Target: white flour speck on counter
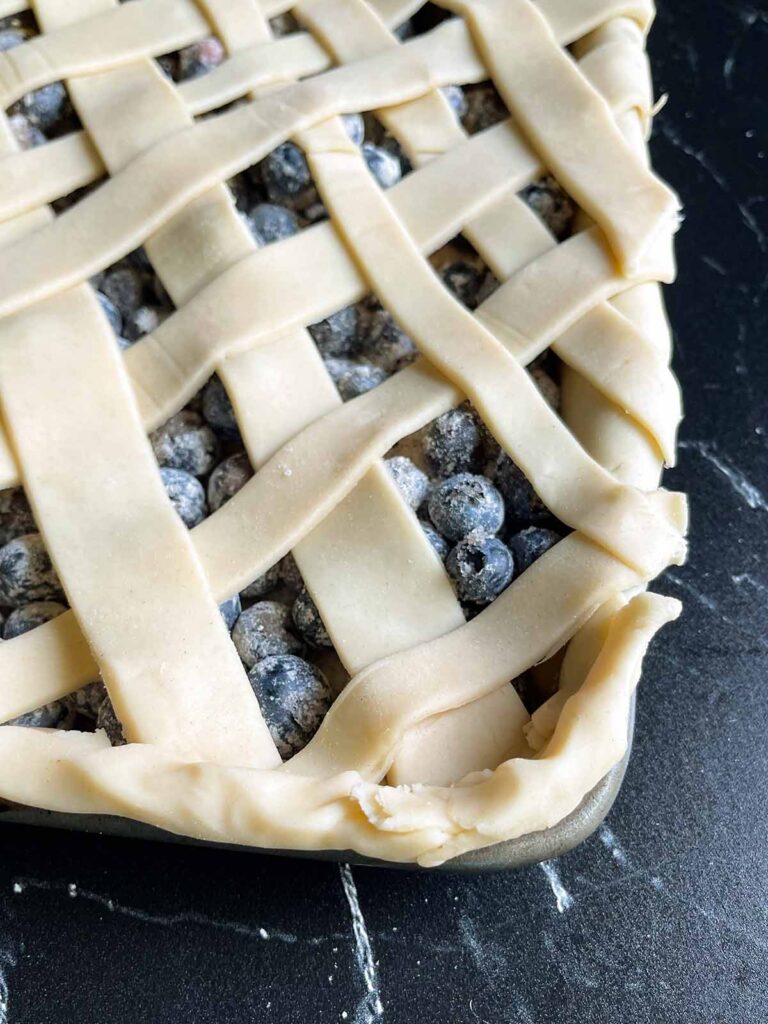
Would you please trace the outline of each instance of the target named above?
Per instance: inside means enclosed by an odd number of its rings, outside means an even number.
[[[549,883],[556,900],[557,912],[562,913],[569,909],[573,904],[573,898],[563,885],[558,872],[552,861],[543,861],[539,866],[545,875]]]

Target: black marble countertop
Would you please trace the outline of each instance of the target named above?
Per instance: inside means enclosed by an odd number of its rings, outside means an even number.
[[[0,1024],[113,1024],[388,1021],[398,1024],[536,1024],[619,1021],[623,1024],[761,1024],[768,1019],[768,856],[766,849],[768,690],[768,280],[768,159],[768,7],[734,0],[663,0],[651,43],[658,92],[671,95],[655,124],[655,165],[686,199],[686,218],[678,239],[679,283],[666,294],[676,336],[676,365],[687,398],[680,464],[668,481],[692,494],[692,559],[657,585],[685,601],[685,615],[652,646],[639,698],[635,750],[622,792],[604,828],[561,861],[504,874],[472,877],[359,868],[5,826],[0,831]]]

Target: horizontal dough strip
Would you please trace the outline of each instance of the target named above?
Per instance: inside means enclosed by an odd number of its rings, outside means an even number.
[[[367,287],[330,224],[324,223],[307,229],[299,235],[274,244],[229,269],[168,319],[157,331],[135,344],[124,357],[148,431],[153,429],[175,412],[210,375],[221,358],[251,346],[257,337],[261,343],[311,322],[363,296]],[[433,250],[457,233],[474,212],[512,180],[522,187],[539,172],[534,157],[507,124],[501,124],[467,142],[401,181],[389,193],[402,217],[428,252]],[[0,430],[0,487],[9,487],[18,482],[18,472],[6,438]],[[265,323],[271,317],[278,328],[258,334],[250,306],[245,310],[237,298],[244,293],[258,295]],[[299,266],[312,268],[299,297],[293,283]],[[303,306],[295,305],[300,296]]]
[[[229,270],[124,355],[147,427],[156,427],[188,400],[213,371],[220,358],[268,341],[297,326],[313,322],[361,298],[368,288],[329,224],[310,228],[302,235],[271,246]],[[529,362],[551,342],[567,362],[589,376],[613,401],[628,409],[654,434],[661,449],[670,460],[678,420],[677,388],[664,362],[618,314],[590,308],[629,284],[617,273],[597,230],[573,238],[523,269],[483,304],[477,315],[505,343]],[[466,189],[455,189],[449,203],[440,200],[431,207],[417,202],[427,189],[390,192],[395,207],[421,248],[428,251],[452,236],[471,213],[476,193],[464,177]],[[602,341],[602,354],[619,366],[634,343],[647,377],[656,383],[655,394],[672,399],[670,404],[639,394],[630,378],[608,377],[597,356],[576,342],[576,333],[558,342],[558,333],[573,327],[586,336],[603,330],[609,320],[622,328],[614,337]],[[482,174],[488,196],[494,176],[496,187],[504,189],[505,169],[502,159],[508,138],[501,131],[483,141],[484,156],[492,157],[491,142],[498,141],[493,159],[487,158],[474,180]],[[270,330],[259,332],[235,298],[247,290]],[[527,301],[534,290],[543,310],[540,320],[529,322]],[[299,306],[293,284],[296,267],[307,267]],[[570,292],[552,288],[550,269],[556,270],[560,281],[569,281]],[[461,153],[455,150],[440,160],[457,166]],[[416,174],[427,175],[439,166],[437,161]]]
[[[625,141],[606,102],[555,39],[543,13],[529,0],[440,0],[441,5],[463,14],[495,84],[515,120],[541,158],[583,210],[602,228],[623,269],[632,276],[654,240],[673,227],[680,204],[674,193],[658,179]]]
[[[328,269],[313,279],[314,288],[304,292],[304,306],[294,309],[294,288],[290,288],[290,316],[273,316],[276,335],[294,325],[311,322],[360,297],[363,291],[341,291],[338,282],[349,280],[350,263],[330,225],[321,225],[251,258],[252,266],[236,267],[159,328],[156,334],[135,345],[125,357],[150,427],[162,422],[212,373],[217,359],[238,349],[238,338],[248,345],[252,323],[228,324],[221,316],[221,309],[232,309],[235,318],[240,304],[227,299],[228,290],[235,296],[245,286],[265,295],[272,308],[292,279],[289,268],[302,263]],[[504,189],[508,168],[517,170],[516,188],[531,178],[537,169],[511,129],[500,127],[478,136],[405,181],[390,193],[401,216],[424,248],[433,248],[456,232],[472,214],[472,203]],[[537,347],[527,358],[531,358],[552,341],[564,360],[586,375],[617,404],[630,410],[655,437],[665,457],[671,462],[677,418],[674,383],[662,361],[646,360],[647,374],[659,384],[642,395],[629,378],[609,380],[597,364],[581,360],[580,346],[555,341],[568,324],[555,321],[544,334],[531,325],[521,324],[506,334],[534,336]],[[607,297],[627,284],[616,272],[605,249],[585,236],[557,248],[548,256],[531,264],[491,298],[485,310],[486,324],[496,332],[515,319],[514,301],[505,301],[505,296],[527,295],[528,280],[536,275],[542,318],[563,306],[573,322],[572,308],[551,285],[551,279],[568,280],[574,288],[584,281],[581,263],[570,258],[571,245],[584,247],[596,282]],[[432,176],[466,183],[454,191],[452,202],[425,206],[423,197],[438,193]],[[632,340],[626,328],[609,343],[613,364],[621,365],[620,339]],[[463,163],[483,166],[482,179],[461,173]],[[581,299],[586,309],[598,301],[599,296],[589,289]],[[591,313],[581,328],[586,336],[596,325]],[[429,214],[452,214],[451,220],[433,223]],[[608,314],[595,311],[594,319],[603,325]],[[240,277],[247,273],[254,279],[249,286]],[[520,303],[523,312],[532,309],[530,302]],[[495,307],[505,310],[495,319],[492,314]],[[507,202],[522,206],[521,202],[510,195]],[[207,310],[216,308],[216,317],[206,316]],[[656,272],[670,276],[662,266]],[[671,396],[672,403],[656,399]]]
[[[195,0],[135,0],[36,37],[0,55],[0,108],[5,109],[29,92],[55,81],[112,70],[143,57],[155,57],[181,48],[207,35],[211,28]],[[289,36],[238,52],[207,75],[178,86],[193,113],[202,113],[240,98],[264,82],[265,76],[286,79],[325,70],[330,62],[321,45],[306,33],[296,32]],[[581,22],[566,17],[558,27],[558,35],[567,39],[583,34]],[[458,19],[452,29],[456,36],[468,33],[463,23]]]
[[[305,777],[284,770],[267,771],[180,760],[154,746],[137,744],[112,749],[103,734],[64,733],[7,726],[0,728],[0,751],[5,767],[0,780],[0,795],[5,799],[65,812],[121,815],[198,839],[279,849],[353,849],[366,856],[435,866],[463,851],[544,828],[565,817],[620,757],[626,747],[626,724],[629,704],[645,650],[656,630],[679,613],[679,602],[646,594],[638,596],[616,616],[605,644],[581,689],[570,699],[542,756],[534,760],[513,759],[480,779],[450,789],[419,786],[394,788],[363,783],[356,772],[346,772],[328,779]]]
[[[184,100],[191,114],[205,113],[245,95],[248,91],[290,78],[316,74],[330,66],[328,54],[310,34],[301,32],[236,52],[223,64],[203,76],[179,84],[178,93]],[[0,162],[3,190],[0,196],[0,222],[23,211],[62,197],[96,180],[105,173],[102,161],[85,132],[77,131],[38,147],[7,156]],[[629,101],[623,91],[613,87],[606,95],[615,111],[625,108]],[[631,96],[640,96],[644,91],[638,75],[637,57],[632,57]],[[402,108],[395,107],[389,114],[394,135],[403,135]],[[594,69],[585,65],[583,69],[599,88],[605,86],[602,67]],[[413,149],[405,138],[406,149],[413,156]],[[128,8],[142,1],[136,0]]]
[[[257,45],[233,54],[220,66],[203,77],[180,83],[177,92],[184,100],[190,114],[204,114],[231,100],[241,98],[249,91],[281,80],[315,74],[331,66],[325,49],[306,33],[295,33],[269,43]],[[0,161],[3,189],[0,199],[0,221],[67,195],[99,178],[104,172],[103,164],[86,132],[78,131],[28,150],[8,156]],[[623,89],[611,84],[605,94],[615,113],[637,103],[644,95],[647,105],[642,113],[645,118],[650,105],[649,79],[644,67],[637,62],[646,60],[644,54],[637,55],[637,46],[623,45],[621,54],[622,68],[631,60],[631,73],[623,72]],[[599,50],[599,63],[595,68],[597,55],[583,62],[582,69],[601,91],[611,81],[604,66],[607,61],[612,74],[615,68],[615,53],[607,57]],[[418,164],[419,153],[402,132],[410,127],[402,107],[381,112],[394,134],[402,139],[408,152]],[[451,116],[453,127],[460,138],[461,131]],[[425,143],[420,139],[418,145],[424,151]]]
[[[636,416],[656,438],[667,460],[671,462],[676,420],[674,413],[674,405],[651,399],[651,409],[636,413],[638,390],[635,386],[633,396],[625,393],[613,394],[608,389],[608,396],[620,406],[632,409]],[[579,366],[578,361],[578,352],[571,346],[567,352],[560,353],[572,365],[586,375],[599,387],[605,391],[605,381],[593,366]],[[645,391],[645,395],[656,396],[671,394],[674,398],[675,388],[673,382],[670,387],[671,378],[666,373],[663,388],[654,387]],[[647,371],[652,374],[663,371],[663,367],[650,365]],[[653,418],[660,413],[666,417],[666,423],[657,423]],[[551,333],[543,345],[554,337]],[[612,361],[621,365],[621,358]],[[586,323],[582,333],[586,333]],[[199,80],[205,82],[206,78]]]
[[[209,26],[195,0],[134,0],[88,18],[34,37],[16,47],[0,54],[0,108],[6,109],[24,95],[50,83],[72,77],[112,70],[142,57],[159,55],[183,48],[208,34]]]
[[[189,127],[155,144],[94,192],[40,231],[0,249],[0,316],[6,316],[59,291],[78,284],[142,244],[180,210],[204,192],[259,161],[288,137],[331,116],[405,102],[453,81],[457,73],[456,60],[463,56],[460,79],[469,80],[485,75],[472,48],[460,56],[451,42],[452,21],[428,34],[366,60],[339,67]]]

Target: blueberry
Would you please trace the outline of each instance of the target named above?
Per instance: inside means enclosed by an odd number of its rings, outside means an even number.
[[[293,622],[303,638],[312,645],[316,647],[331,647],[332,643],[323,622],[319,612],[312,598],[306,589],[302,589],[293,604],[292,609]]]
[[[206,73],[222,63],[225,57],[225,51],[220,41],[214,37],[207,37],[181,50],[178,56],[179,63],[178,74],[181,80],[196,78]]]
[[[463,118],[465,128],[471,134],[482,131],[503,120],[509,116],[507,109],[495,88],[490,84],[481,84],[465,89],[465,98],[467,106],[466,113]]]
[[[355,355],[359,351],[361,343],[360,332],[360,319],[358,311],[353,305],[342,309],[323,320],[310,326],[309,330],[321,355],[325,358],[348,358]]]
[[[216,433],[223,438],[231,440],[239,440],[240,434],[232,404],[220,379],[214,375],[208,382],[203,390],[202,403],[203,416]]]
[[[277,37],[279,37],[290,34],[299,30],[300,26],[294,15],[289,12],[283,14],[277,15],[269,19],[269,26],[272,33]]]
[[[23,31],[13,28],[4,28],[0,30],[0,52],[6,52],[25,42],[27,37]]]
[[[484,276],[477,293],[477,306],[481,305],[500,287],[500,282],[489,269]]]
[[[361,146],[364,139],[364,120],[361,114],[354,113],[342,115],[342,121],[347,134],[354,145]]]
[[[523,572],[561,539],[560,535],[549,529],[531,526],[526,528],[510,537],[508,543],[514,559],[517,574]]]
[[[166,54],[156,57],[156,62],[165,77],[173,81],[179,81],[179,63],[178,54]]]
[[[123,318],[129,316],[142,304],[143,288],[143,276],[134,266],[124,263],[119,266],[105,273],[101,283],[101,291],[120,312]]]
[[[219,611],[229,631],[231,632],[242,610],[240,598],[238,594],[219,605]]]
[[[443,268],[441,275],[447,287],[458,300],[469,309],[475,309],[478,304],[478,295],[484,279],[485,271],[465,261],[461,260],[454,262]]]
[[[498,538],[475,533],[461,540],[450,552],[446,560],[446,567],[456,586],[460,599],[470,603],[483,605],[492,601],[511,581],[514,571],[514,561],[510,550]]]
[[[379,310],[372,317],[363,345],[363,351],[366,359],[389,374],[393,373],[414,361],[418,354],[418,350],[409,336],[397,326],[390,314],[383,310]]]
[[[222,461],[214,470],[209,479],[207,492],[208,504],[211,512],[215,512],[236,494],[254,474],[246,453],[237,453]]]
[[[111,699],[107,694],[99,707],[96,722],[96,729],[104,731],[113,746],[118,746],[125,745],[126,741],[123,733],[122,726],[116,714]]]
[[[445,559],[449,551],[449,547],[448,543],[445,539],[434,527],[431,523],[420,520],[420,524],[427,538],[435,551],[442,561]]]
[[[246,219],[254,238],[259,245],[266,245],[295,235],[300,229],[295,215],[292,210],[269,203],[261,203],[254,207]]]
[[[128,254],[125,258],[126,263],[146,275],[154,275],[154,269],[144,246],[139,246]]]
[[[272,566],[263,574],[250,583],[241,593],[241,597],[247,600],[251,600],[260,598],[276,588],[280,582],[280,563]]]
[[[112,301],[102,292],[98,290],[97,297],[114,333],[119,337],[123,334],[123,318],[121,313]]]
[[[327,219],[328,215],[324,205],[320,200],[313,197],[311,201],[300,211],[302,217],[308,224],[315,224]]]
[[[22,488],[18,487],[0,491],[0,547],[17,537],[27,534],[35,533],[37,529],[33,514]]]
[[[374,176],[381,188],[388,189],[399,181],[402,176],[401,164],[397,156],[382,148],[365,142],[362,146],[362,153],[369,170]]]
[[[22,150],[28,150],[45,144],[47,140],[45,135],[40,129],[33,125],[25,115],[21,113],[15,113],[9,116],[9,124],[15,139]]]
[[[151,434],[150,439],[156,459],[161,466],[187,472],[199,477],[211,471],[216,461],[218,446],[216,435],[204,422],[200,414],[184,410],[171,417],[166,423]]]
[[[88,684],[65,699],[77,713],[92,719],[96,719],[102,704],[108,698],[106,688],[101,680],[99,680]]]
[[[504,503],[501,495],[489,480],[482,476],[462,472],[445,480],[435,488],[429,498],[428,507],[430,518],[440,533],[451,540],[457,541],[474,531],[481,531],[485,534],[495,534],[500,528],[504,519]]]
[[[557,411],[560,404],[560,390],[558,385],[546,371],[537,366],[532,366],[529,371],[534,382],[542,395],[550,406]]]
[[[41,536],[37,533],[30,533],[13,539],[0,549],[0,603],[17,608],[34,601],[54,601],[61,600],[63,595],[60,583],[46,550]]]
[[[550,518],[547,508],[535,492],[523,473],[506,454],[502,453],[495,468],[493,479],[504,500],[508,524],[529,524],[545,521]]]
[[[468,110],[468,104],[462,88],[457,85],[449,85],[442,88],[442,92],[452,109],[457,119],[460,120],[465,116]]]
[[[415,510],[423,503],[427,496],[429,489],[429,480],[426,474],[413,463],[409,458],[402,456],[396,456],[386,460],[386,465],[399,490],[409,507]]]
[[[9,721],[5,724],[16,726],[53,729],[70,727],[74,717],[71,709],[65,701],[57,700]]]
[[[20,108],[32,125],[44,132],[54,127],[63,117],[67,111],[68,99],[65,87],[61,82],[55,82],[44,86],[24,96],[20,102]]]
[[[575,212],[574,206],[570,199],[553,177],[546,175],[523,190],[520,195],[528,205],[544,222],[552,234],[559,240],[564,238],[570,232]]]
[[[181,470],[163,467],[160,472],[166,492],[179,516],[186,526],[190,529],[197,525],[205,519],[208,511],[206,501],[205,491],[199,480],[191,474]]]
[[[258,662],[267,657],[279,655],[293,655],[302,653],[303,646],[299,639],[291,632],[291,611],[288,605],[275,601],[260,601],[243,611],[239,617],[232,632],[232,638],[240,658],[249,670]]]
[[[145,336],[154,332],[167,317],[167,311],[155,305],[141,305],[124,317],[124,324],[123,335],[129,342],[134,342]]]
[[[338,386],[339,381],[343,375],[356,368],[358,364],[353,359],[330,357],[323,360],[326,369],[333,381]]]
[[[303,589],[304,584],[302,576],[293,555],[287,554],[278,564],[279,574],[281,582],[290,590],[297,591]]]
[[[373,389],[383,382],[386,378],[386,374],[381,368],[365,363],[361,363],[345,373],[338,379],[337,386],[343,401],[348,401]]]
[[[226,184],[233,197],[237,209],[243,216],[247,223],[249,222],[249,214],[264,197],[256,171],[251,172],[244,172],[228,180]]]
[[[257,663],[249,672],[249,678],[260,705],[266,723],[282,757],[288,758],[304,747],[319,727],[333,700],[333,694],[323,674],[309,663],[294,655],[279,655],[265,658]]]
[[[312,201],[316,194],[307,162],[302,150],[291,141],[282,144],[266,157],[261,166],[262,180],[267,190],[270,200],[300,208]]]
[[[379,142],[379,148],[388,154],[398,162],[400,171],[400,175],[407,173],[412,169],[410,162],[399,142],[391,135],[386,131]]]
[[[3,628],[3,640],[9,640],[21,635],[56,617],[66,610],[63,604],[52,601],[37,601],[17,608],[9,614]]]
[[[422,443],[424,452],[429,464],[438,475],[449,476],[457,473],[470,472],[479,468],[482,452],[482,433],[476,417],[470,409],[465,406],[447,411],[435,420],[424,435]]]

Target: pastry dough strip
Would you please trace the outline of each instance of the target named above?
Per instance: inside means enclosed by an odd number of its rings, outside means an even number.
[[[668,410],[665,401],[654,401],[654,409],[649,410],[650,418],[644,417],[641,412],[638,417],[651,432],[655,434],[657,440],[668,460],[672,461],[672,449],[676,424],[675,409],[675,392],[674,385],[670,388],[669,374],[666,373],[666,367],[662,364],[653,367],[652,360],[648,371],[660,378],[658,387],[652,388],[649,393],[653,395],[658,394],[671,395],[673,400]],[[630,408],[634,413],[636,401],[641,399],[639,391],[635,389],[639,399],[633,400],[633,396],[623,392],[617,393],[609,393],[609,397],[625,408]],[[556,272],[557,280],[567,280],[580,281],[579,274],[573,274],[573,266],[561,268],[556,266]],[[547,310],[552,304],[550,297],[557,294],[548,283],[544,281],[544,289],[547,301],[542,302],[543,309]],[[558,352],[572,364],[574,357],[579,359],[579,346],[570,346],[570,355],[566,351]],[[599,384],[603,378],[595,373],[595,369],[591,369],[587,367],[581,367],[577,365],[580,370],[588,375]],[[171,322],[165,325],[161,330],[160,337],[173,332],[174,324],[174,317]],[[492,298],[492,305],[499,303],[503,295],[507,294],[509,287],[505,287],[502,293]],[[483,255],[488,255],[480,244],[482,231],[478,230],[475,240]],[[562,254],[553,256],[556,262],[565,259],[567,263],[567,245]],[[516,204],[519,209],[521,202],[510,196],[506,205],[510,207],[510,203]],[[291,246],[285,254],[292,259],[298,258],[293,254],[295,246]],[[525,296],[527,284],[523,278],[519,291]],[[538,264],[534,264],[524,273],[528,274],[537,272]],[[595,329],[586,322],[583,326],[583,333]],[[175,410],[171,407],[166,407],[162,415],[169,415]],[[213,325],[209,338],[215,338],[215,328],[222,329],[217,325]],[[202,373],[210,372],[213,367],[210,361]],[[181,330],[179,334],[180,341],[182,345],[186,331]],[[197,318],[198,310],[193,316],[193,311],[189,310],[189,319]],[[197,381],[202,382],[202,374],[198,371]],[[522,333],[530,333],[530,329],[524,327]],[[658,415],[664,417],[664,422],[659,422]],[[312,316],[305,312],[305,321]],[[563,270],[569,270],[566,277],[562,272]],[[139,356],[130,355],[129,361]],[[554,334],[550,334],[547,340],[552,340]],[[602,273],[602,267],[598,266],[597,271]],[[187,394],[191,391],[187,385]],[[217,302],[220,308],[222,302]],[[497,212],[496,205],[493,212]],[[622,339],[620,334],[617,339]],[[270,258],[274,255],[270,252]],[[264,263],[264,258],[260,261]],[[310,256],[314,254],[306,254]]]
[[[116,7],[97,10],[85,18],[29,40],[19,46],[0,54],[0,106],[4,109],[29,92],[55,81],[112,70],[143,57],[155,57],[181,48],[206,36],[210,27],[195,0],[134,0]],[[187,97],[195,114],[235,100],[261,84],[265,61],[268,74],[274,64],[285,79],[324,70],[329,64],[322,47],[307,33],[294,33],[290,37],[242,48],[223,65],[202,78],[181,84],[178,91]],[[553,29],[559,42],[570,42],[586,33],[579,10],[560,19]],[[451,29],[457,36],[469,32],[463,23],[459,19]],[[10,11],[0,8],[0,18],[28,8],[28,3],[15,10],[12,2]],[[213,22],[222,14],[213,7]],[[400,16],[404,4],[394,4]],[[393,18],[385,14],[383,20],[392,22]]]
[[[227,534],[228,536],[229,532],[228,526],[227,528],[222,527],[221,532],[222,535]],[[25,642],[32,642],[32,637],[28,637],[26,641],[22,641]],[[52,624],[51,626],[46,626],[45,629],[49,629],[53,628]],[[3,652],[4,652],[9,649],[8,648],[7,646],[3,648]],[[81,675],[77,681],[81,681],[83,678]],[[224,591],[223,593],[222,591],[220,596],[225,596]],[[206,331],[209,325],[205,325]],[[244,548],[248,547],[246,546],[248,545],[244,544]],[[247,561],[242,564],[247,565]],[[196,318],[200,318],[199,317],[196,313]],[[216,517],[214,517],[214,522],[216,521]],[[41,676],[47,674],[38,674]],[[40,634],[40,630],[36,635]],[[251,486],[251,484],[250,484],[246,486]]]
[[[243,96],[246,92],[279,81],[318,73],[331,65],[328,55],[309,33],[295,33],[266,44],[261,43],[232,54],[227,61],[204,76],[180,83],[177,90],[192,114],[205,113]],[[77,131],[30,150],[6,156],[0,165],[4,183],[3,194],[0,198],[0,220],[68,194],[75,189],[91,183],[104,174],[104,165],[85,132]],[[638,46],[624,45],[621,58],[623,62],[631,59],[630,72],[624,71],[622,82],[604,93],[615,112],[643,100],[643,118],[647,118],[651,106],[646,65],[635,56]],[[601,92],[610,81],[616,55],[601,54],[598,66],[594,60],[581,62],[581,69]],[[419,155],[409,145],[401,108],[383,108],[382,117],[390,121],[394,135],[402,136],[412,161],[419,163]],[[460,138],[462,133],[451,114],[455,138]],[[446,125],[441,125],[441,134],[447,137]],[[424,120],[420,117],[418,127],[421,134]]]
[[[83,286],[0,324],[0,396],[4,417],[20,459],[24,482],[66,591],[77,597],[83,611],[98,606],[84,627],[115,693],[118,707],[126,689],[153,688],[157,714],[146,722],[126,710],[127,731],[133,739],[157,739],[163,727],[173,718],[172,748],[187,755],[231,759],[244,763],[270,765],[279,760],[241,666],[230,654],[227,633],[187,537],[164,494],[105,316],[89,288]],[[146,645],[138,648],[130,670],[121,657],[120,635],[145,625]],[[153,567],[158,579],[152,595],[144,595],[140,577],[154,578],[145,554],[154,542],[163,548]],[[17,225],[18,232],[41,230],[51,215],[41,209],[25,215]],[[211,728],[210,719],[224,694],[236,722]],[[168,603],[186,616],[175,636],[164,629],[163,610]],[[0,116],[0,150],[11,151],[16,147],[4,116]],[[129,508],[114,546],[111,533],[117,509]],[[113,577],[102,580],[100,560],[106,546]],[[129,460],[121,473],[115,475],[115,451]],[[157,666],[167,662],[171,667],[158,679]],[[166,559],[174,564],[175,572],[161,570]],[[104,613],[104,605],[111,606],[112,618]]]
[[[619,403],[633,415],[637,413],[633,378],[622,378],[622,368],[630,361],[640,366],[639,377],[655,398],[644,409],[644,391],[637,389],[638,419],[648,427],[671,462],[674,458],[674,439],[680,412],[677,386],[666,365],[622,317],[605,304],[580,322],[581,332],[573,332],[569,339],[563,339],[565,354],[579,368],[584,341],[596,335],[586,368],[589,378],[606,386],[612,399],[611,380],[618,385]],[[526,240],[533,249],[530,260],[553,244],[547,231],[510,189],[464,228],[464,232],[502,280],[522,265]],[[362,0],[304,0],[295,10],[300,18],[339,60],[352,60],[398,43]],[[402,144],[415,166],[464,140],[465,134],[441,94],[435,91],[409,103],[375,113]],[[467,732],[487,737],[493,733],[493,708],[486,697],[487,718],[474,723],[463,709],[445,714],[412,731],[393,764],[392,781],[427,780],[421,748],[428,739],[440,738],[444,752],[456,746],[452,736],[460,736],[465,746]],[[632,24],[631,45],[644,59],[634,62],[633,71],[613,94],[620,110],[636,104],[642,116],[648,117],[652,101],[648,68],[638,44],[639,29]],[[502,270],[485,240],[499,243],[494,247],[509,255]],[[539,305],[523,282],[521,310]],[[542,280],[570,280],[556,268],[542,274]],[[518,230],[521,220],[527,220],[525,232]],[[648,349],[646,361],[642,356],[642,349]],[[504,699],[502,689],[495,699]],[[530,350],[529,359],[538,354]]]
[[[459,401],[460,393],[421,360],[365,395],[311,424],[277,453],[222,509],[191,532],[191,537],[216,600],[224,600],[265,571],[327,515],[363,476],[370,465],[404,435],[416,430]],[[90,659],[83,637],[77,639],[73,612],[67,612],[30,632],[0,645],[0,707],[4,720],[64,695],[93,678],[98,666]],[[684,527],[670,508],[671,521],[679,530]],[[333,467],[323,453],[332,453]]]
[[[447,577],[422,530],[406,507],[385,469],[372,467],[353,516],[353,496],[323,524],[324,531],[344,538],[347,566],[343,588],[328,589],[334,581],[328,577],[329,544],[319,537],[306,539],[294,554],[319,605],[339,654],[353,671],[380,656],[442,634],[463,623],[464,618]],[[118,172],[122,161],[188,123],[188,115],[173,90],[168,90],[156,67],[147,60],[110,74],[71,82],[70,89],[82,118],[113,174]],[[175,302],[183,304],[195,291],[256,248],[233,204],[225,186],[219,185],[183,210],[146,243],[147,254]],[[261,409],[261,419],[290,437],[304,425],[307,409],[285,407],[277,418],[255,389],[263,386],[257,376],[243,376],[232,361],[218,368],[240,408]],[[340,401],[306,331],[300,330],[311,352],[310,363],[318,399],[329,393],[332,407]],[[110,99],[113,94],[130,96],[134,115],[122,122],[119,139],[114,136]],[[368,593],[380,593],[380,614],[388,628],[381,629],[373,617],[360,614]],[[252,413],[244,438],[253,456],[250,437],[264,435]],[[370,549],[380,552],[374,567],[360,561]],[[284,366],[287,380],[302,372],[300,366]],[[228,0],[227,12],[238,20],[237,6]],[[254,23],[256,41],[267,28]],[[283,352],[284,363],[292,350],[287,344]],[[517,694],[510,694],[514,703],[520,705]],[[324,405],[316,410],[318,416],[328,407]],[[240,44],[250,42],[240,34]],[[280,387],[272,376],[272,387]]]
[[[637,157],[616,126],[608,105],[559,45],[542,12],[529,0],[438,0],[441,5],[464,15],[478,48],[507,107],[545,163],[584,210],[603,228],[620,263],[629,274],[634,274],[648,248],[673,222],[680,203],[675,195]]]
[[[548,827],[566,816],[626,750],[626,722],[631,696],[637,682],[644,653],[655,631],[679,613],[679,602],[646,593],[635,598],[613,621],[606,642],[582,687],[570,699],[543,754],[535,760],[512,759],[478,782],[451,788],[413,786],[396,789],[363,783],[354,771],[324,779],[180,760],[150,744],[111,748],[103,736],[8,727],[0,728],[0,753],[5,767],[0,779],[0,796],[15,801],[67,812],[119,814],[199,839],[286,849],[353,849],[368,856],[433,866],[469,849]]]
[[[390,795],[388,794],[392,791],[385,791],[384,796],[387,797]],[[484,845],[484,843],[480,843],[479,845]],[[10,730],[14,732],[17,730]],[[486,842],[487,842],[487,840],[483,841]],[[437,855],[440,856],[441,856],[441,854]],[[647,640],[646,638],[646,642],[647,644]],[[353,690],[350,692],[354,692]],[[319,739],[319,735],[318,733],[318,737]],[[512,589],[511,587],[510,590]],[[646,599],[649,600],[651,599]],[[559,545],[558,547],[560,547]],[[5,731],[4,729],[3,731]]]

